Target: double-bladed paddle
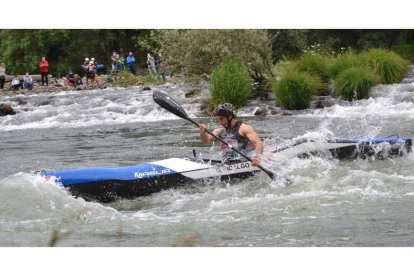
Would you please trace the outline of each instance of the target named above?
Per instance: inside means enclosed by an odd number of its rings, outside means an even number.
[[[173,98],[166,94],[162,92],[158,91],[153,91],[153,98],[156,103],[165,109],[179,117],[189,121],[198,127],[199,127],[199,124],[190,118],[180,104],[176,102]],[[213,133],[206,129],[206,132],[213,137],[229,147],[232,150],[236,152],[245,158],[252,163],[252,159],[243,153],[233,147],[221,138],[213,134]],[[260,165],[257,166],[268,175],[271,179],[275,179],[275,174],[269,170]]]

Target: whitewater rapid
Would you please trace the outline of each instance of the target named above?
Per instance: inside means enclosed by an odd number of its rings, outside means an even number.
[[[194,246],[413,246],[414,236],[413,232],[414,220],[411,214],[414,192],[414,153],[394,159],[341,161],[324,156],[280,160],[270,167],[278,176],[273,182],[264,174],[258,174],[248,179],[225,182],[210,180],[132,200],[120,200],[107,204],[86,201],[75,197],[61,187],[32,174],[38,170],[46,169],[53,170],[97,166],[122,166],[174,157],[191,157],[193,149],[205,156],[219,152],[218,143],[206,144],[200,142],[197,128],[156,105],[152,99],[152,91],[158,90],[171,94],[196,121],[207,121],[211,128],[218,126],[216,121],[200,112],[201,102],[199,98],[184,98],[191,88],[187,86],[165,84],[146,90],[142,87],[20,95],[0,96],[0,101],[11,103],[18,113],[14,116],[0,117],[1,158],[0,163],[0,246],[48,246],[53,236],[59,235],[55,246],[170,246],[192,238]],[[399,84],[378,86],[373,90],[371,98],[353,102],[339,102],[327,108],[297,112],[290,116],[277,115],[252,116],[259,106],[253,101],[239,113],[240,118],[255,127],[268,148],[304,138],[324,140],[334,137],[348,138],[398,135],[413,138],[414,96],[414,83],[406,82]],[[272,101],[260,105],[275,105]]]

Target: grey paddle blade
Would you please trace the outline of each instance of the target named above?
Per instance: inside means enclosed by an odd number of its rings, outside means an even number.
[[[153,98],[156,103],[165,109],[176,115],[181,118],[186,119],[188,120],[188,116],[185,111],[180,104],[175,101],[174,99],[167,94],[159,91],[154,91],[153,94]]]

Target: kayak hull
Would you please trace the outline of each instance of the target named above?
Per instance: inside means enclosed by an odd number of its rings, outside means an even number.
[[[130,199],[142,196],[146,196],[166,189],[177,188],[182,186],[189,182],[206,179],[215,178],[219,180],[229,180],[235,178],[246,178],[251,176],[259,170],[257,167],[253,167],[249,162],[240,160],[225,164],[220,162],[214,165],[207,163],[201,163],[179,158],[172,158],[149,163],[139,164],[132,166],[114,168],[102,167],[83,168],[58,171],[42,171],[41,174],[47,181],[55,181],[67,189],[73,196],[81,196],[86,199],[104,202],[109,202],[121,198]]]

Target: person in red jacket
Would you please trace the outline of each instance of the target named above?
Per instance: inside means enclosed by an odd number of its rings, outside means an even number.
[[[44,58],[46,57],[42,57],[42,59],[39,64],[40,74],[41,72],[42,84],[43,87],[46,82],[46,86],[48,86],[48,78],[49,66],[48,61]]]

